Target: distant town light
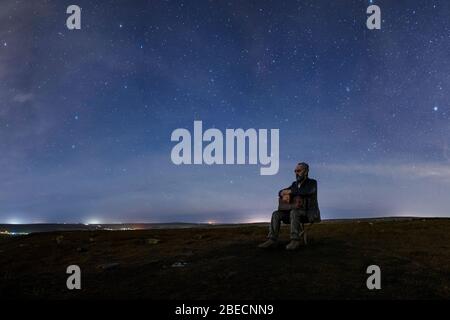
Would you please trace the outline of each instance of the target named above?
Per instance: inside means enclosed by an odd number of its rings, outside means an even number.
[[[29,233],[23,232],[10,232],[7,230],[2,231],[4,230],[0,231],[0,235],[18,236],[21,235],[26,235]]]
[[[14,225],[19,224],[23,224],[19,219],[15,218],[11,218],[6,221],[7,224],[12,224]]]
[[[102,223],[97,219],[93,218],[94,219],[89,219],[86,223],[86,225],[97,225]]]

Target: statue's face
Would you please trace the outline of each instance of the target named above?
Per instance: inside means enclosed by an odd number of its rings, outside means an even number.
[[[307,172],[307,168],[306,167],[301,165],[297,165],[294,171],[296,176],[297,180],[303,180],[306,176]]]

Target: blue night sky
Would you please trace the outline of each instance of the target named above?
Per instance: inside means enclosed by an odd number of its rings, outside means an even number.
[[[357,0],[253,1],[168,1],[2,0],[0,7],[0,223],[55,222],[235,222],[268,221],[276,206],[278,190],[294,180],[293,168],[299,160],[310,163],[310,176],[318,180],[320,206],[323,218],[338,218],[407,215],[430,216],[450,216],[450,2],[446,0],[370,1]],[[280,169],[277,175],[260,176],[259,165],[174,165],[170,159],[172,131],[178,128],[192,129],[194,120],[202,120],[204,128],[276,128],[280,130]],[[82,9],[82,29],[70,31],[66,27],[66,7],[77,3]],[[368,30],[366,9],[371,2],[381,7],[382,30]]]

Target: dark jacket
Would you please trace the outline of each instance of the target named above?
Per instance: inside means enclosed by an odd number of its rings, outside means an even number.
[[[296,181],[293,182],[290,187],[283,189],[279,191],[279,197],[281,197],[281,192],[284,190],[291,190],[291,198],[298,196],[302,197],[306,203],[305,207],[306,209],[307,215],[310,221],[319,222],[320,220],[320,212],[317,197],[317,181],[313,179],[306,178],[301,184]]]

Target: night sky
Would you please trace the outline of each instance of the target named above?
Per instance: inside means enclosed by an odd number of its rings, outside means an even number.
[[[162,1],[2,0],[0,6],[0,223],[61,222],[105,223],[110,222],[237,222],[268,221],[277,204],[277,191],[294,181],[293,169],[298,161],[310,163],[310,176],[318,180],[320,206],[323,218],[391,216],[450,216],[450,4],[449,0],[368,1],[360,0],[324,1],[320,0],[300,1]],[[174,165],[170,159],[172,131],[178,128],[192,129],[194,120],[201,120],[205,129],[250,128],[280,129],[280,169],[278,175],[260,176],[258,165]],[[70,31],[66,26],[66,7],[77,3],[82,9],[82,29]],[[371,2],[381,7],[382,21],[381,30],[368,30],[366,9]]]

